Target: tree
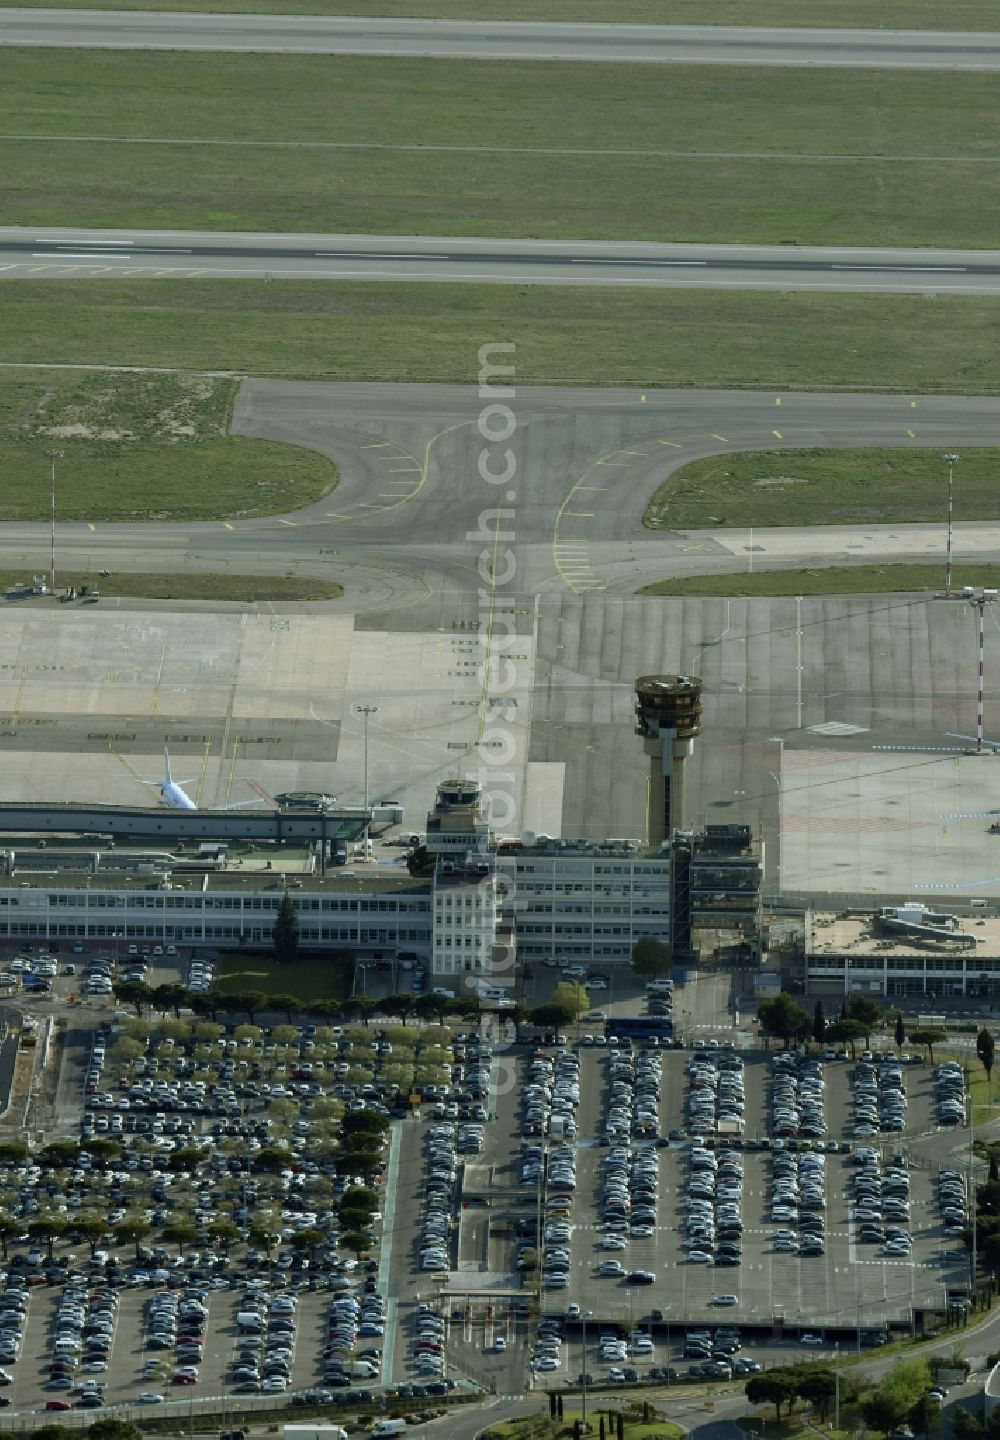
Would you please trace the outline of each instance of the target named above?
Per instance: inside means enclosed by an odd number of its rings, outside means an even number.
[[[830,1405],[835,1397],[837,1383],[834,1371],[826,1366],[810,1367],[797,1381],[798,1394],[813,1405],[820,1415],[822,1422],[826,1422]]]
[[[108,1417],[94,1421],[87,1427],[87,1433],[91,1440],[143,1440],[143,1431],[133,1423]]]
[[[280,1243],[281,1237],[280,1225],[275,1221],[264,1219],[252,1224],[249,1228],[248,1237],[251,1245],[262,1247],[269,1255],[272,1248]]]
[[[302,1000],[296,996],[284,993],[272,995],[271,1000],[271,1005],[273,1009],[284,1013],[290,1025],[294,1016],[303,1012],[305,1007]]]
[[[950,1418],[954,1440],[980,1440],[984,1433],[982,1424],[978,1417],[963,1405],[955,1406]]]
[[[851,1051],[852,1059],[855,1055],[857,1042],[866,1034],[864,1024],[857,1020],[849,1019],[839,1021],[829,1027],[828,1038],[835,1043],[848,1045]]]
[[[52,1258],[55,1241],[63,1236],[69,1227],[66,1219],[58,1215],[42,1215],[33,1220],[28,1224],[27,1231],[30,1237],[44,1240],[47,1246],[48,1258]]]
[[[190,992],[182,985],[175,983],[166,983],[154,987],[152,994],[152,1005],[158,1011],[164,1014],[169,1010],[173,1010],[175,1017],[179,1020],[181,1008],[187,1006],[190,998]]]
[[[22,1225],[7,1212],[0,1212],[0,1250],[3,1260],[8,1260],[8,1240],[22,1231]]]
[[[139,1214],[129,1214],[115,1228],[114,1232],[116,1241],[123,1244],[134,1243],[136,1260],[138,1261],[141,1241],[149,1234],[152,1228],[151,1223]]]
[[[891,1392],[886,1392],[882,1386],[861,1402],[861,1412],[866,1426],[870,1429],[882,1431],[887,1435],[901,1423],[907,1413],[908,1406],[902,1402],[899,1396]]]
[[[442,1024],[447,1011],[448,1000],[444,997],[428,993],[416,998],[413,1007],[413,1013],[423,1019],[433,1019]],[[348,1005],[357,1013],[356,1007],[360,997],[354,997],[349,1001],[345,1003],[345,1010]]]
[[[562,1004],[548,1003],[530,1009],[528,1016],[530,1023],[541,1028],[557,1030],[566,1024],[570,1023],[574,1017],[571,1007]]]
[[[327,1237],[325,1231],[317,1227],[309,1227],[296,1232],[292,1237],[291,1244],[293,1249],[302,1251],[307,1250],[311,1254],[321,1245],[325,1243]]]
[[[991,1032],[985,1027],[978,1032],[976,1046],[977,1054],[983,1066],[989,1086],[994,1062],[995,1043]]]
[[[752,1377],[745,1385],[745,1393],[749,1401],[755,1405],[767,1403],[776,1404],[776,1419],[780,1423],[782,1405],[787,1405],[790,1410],[797,1393],[797,1383],[786,1370],[776,1370],[769,1373],[763,1373]]]
[[[213,1243],[218,1245],[224,1252],[228,1252],[230,1247],[240,1236],[239,1227],[233,1222],[223,1217],[210,1223],[208,1227],[208,1234]]]
[[[907,1412],[907,1419],[916,1434],[926,1436],[939,1423],[941,1416],[940,1402],[931,1398],[930,1394],[924,1393]]]
[[[670,945],[653,937],[644,937],[633,945],[631,958],[632,968],[635,974],[650,977],[669,974],[672,964],[672,949]]]
[[[926,1048],[932,1065],[934,1062],[934,1046],[943,1042],[947,1037],[946,1032],[938,1029],[924,1029],[911,1032],[910,1039],[911,1043]]]
[[[817,999],[814,1011],[813,1022],[813,1040],[818,1044],[824,1043],[826,1036],[826,1023],[822,1001],[821,999]]]
[[[894,1037],[895,1044],[898,1050],[901,1050],[905,1043],[906,1037],[903,1016],[901,1011],[897,1013],[895,1022]]]
[[[881,1005],[869,996],[861,995],[852,995],[848,1000],[848,1019],[855,1021],[862,1025],[867,1046],[870,1040],[870,1034],[883,1020],[883,1010]]]
[[[995,1147],[991,1147],[989,1155],[989,1167],[988,1178],[991,1183],[995,1183],[1000,1182],[1000,1154]]]
[[[793,1040],[804,1040],[812,1031],[812,1022],[808,1015],[787,992],[781,992],[776,996],[760,1003],[758,1007],[758,1020],[761,1029],[768,1035],[782,1040],[786,1049]]]
[[[270,1003],[269,997],[262,991],[252,990],[234,992],[227,997],[222,997],[222,1004],[227,998],[233,1007],[246,1013],[251,1024],[255,1023],[257,1014]]]
[[[397,1017],[405,1024],[408,1015],[412,1012],[416,997],[407,993],[398,993],[389,996],[381,1002],[382,1009],[387,1015]]]
[[[137,1018],[141,1018],[143,1006],[148,1006],[152,1003],[153,991],[151,987],[142,982],[136,981],[115,981],[112,988],[116,999],[122,1003],[132,1005],[135,1009]]]
[[[341,1236],[340,1244],[353,1251],[358,1258],[369,1250],[371,1243],[371,1237],[368,1233],[358,1230],[347,1232]]]
[[[294,963],[299,957],[299,933],[298,916],[290,895],[286,890],[279,906],[273,930],[272,941],[274,959],[277,964],[282,965]]]
[[[163,1226],[162,1237],[165,1242],[177,1244],[178,1254],[183,1255],[184,1247],[195,1243],[197,1236],[197,1230],[194,1224],[188,1221],[178,1220]],[[263,1152],[258,1152],[258,1159]]]
[[[80,1214],[71,1224],[71,1229],[80,1235],[90,1248],[91,1256],[95,1253],[97,1246],[109,1228],[107,1220],[102,1216],[94,1214]]]
[[[555,987],[552,998],[552,1003],[569,1009],[572,1019],[576,1019],[590,1007],[590,1000],[586,987],[580,984],[562,982]]]

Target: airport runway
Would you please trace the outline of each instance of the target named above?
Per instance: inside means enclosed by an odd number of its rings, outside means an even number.
[[[0,279],[175,278],[270,278],[488,284],[527,284],[935,294],[1000,294],[1000,251],[679,244],[590,241],[504,240],[486,238],[228,233],[0,227]]]
[[[994,70],[1000,68],[1000,35],[919,31],[761,28],[379,19],[313,16],[226,15],[159,12],[5,9],[0,12],[0,44],[21,46],[386,55],[391,56],[607,62]]]

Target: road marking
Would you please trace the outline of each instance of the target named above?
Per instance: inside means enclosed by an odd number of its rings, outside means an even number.
[[[597,460],[596,464],[612,468],[630,468],[631,461],[623,461],[605,460]]]
[[[390,442],[372,442],[374,443],[367,444],[361,447],[363,450],[379,448],[394,448]]]
[[[684,447],[681,444],[661,439],[656,443],[666,447],[679,449]]]
[[[780,397],[776,397],[775,402],[776,407],[780,407],[782,402]]]
[[[88,523],[88,527],[91,532],[96,532],[96,526],[92,523]]]
[[[581,518],[593,518],[594,512],[570,512],[568,511],[564,513],[566,517]]]
[[[420,466],[411,466],[409,467],[400,467],[387,473],[391,474],[420,473]]]
[[[290,528],[296,528],[296,522],[292,522],[284,519],[278,519],[278,524],[286,526]]]
[[[609,488],[604,486],[584,485],[577,487],[582,491],[594,491],[601,492],[605,491]]]
[[[344,251],[346,252],[313,252],[314,258],[341,258],[378,261],[385,260],[423,260],[446,261],[454,258],[448,254],[417,253],[361,252]]]
[[[911,438],[915,438],[915,432],[911,429],[907,429],[906,434]]]
[[[223,522],[225,528],[231,531],[235,528],[231,523],[227,522]]]
[[[776,429],[772,429],[772,435],[776,438],[783,439],[782,432]]]
[[[716,439],[723,443],[729,443],[726,437],[723,436],[712,431],[711,437]]]
[[[967,267],[931,266],[878,265],[850,264],[835,264],[830,265],[832,270],[859,271],[894,273],[967,273]]]

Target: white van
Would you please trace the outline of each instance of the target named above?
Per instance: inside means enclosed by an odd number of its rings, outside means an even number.
[[[404,1418],[378,1419],[369,1433],[373,1437],[397,1436],[406,1433],[407,1423]]]

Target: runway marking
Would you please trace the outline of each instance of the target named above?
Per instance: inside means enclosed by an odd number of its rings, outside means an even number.
[[[775,402],[776,407],[780,407],[782,402],[780,397],[776,397]]]
[[[723,436],[714,432],[711,433],[711,438],[714,438],[724,443],[729,443],[726,437]]]
[[[283,519],[279,519],[277,523],[285,526],[291,528],[297,528],[297,522],[293,522]]]
[[[570,576],[570,569],[576,570],[572,558],[566,552],[571,548],[585,550],[585,545],[579,542],[574,546],[560,538],[560,526],[563,518],[593,518],[593,512],[570,512],[569,507],[578,491],[589,490],[599,490],[607,488],[587,484],[598,465],[610,468],[629,468],[631,462],[616,462],[613,456],[627,454],[640,454],[648,458],[649,451],[630,451],[619,448],[593,460],[567,491],[557,511],[553,524],[551,547],[553,566],[556,574],[572,593],[582,593],[587,589],[607,588],[604,581],[586,585]],[[683,448],[680,444],[658,437],[650,437],[644,443],[650,445],[659,444],[679,449]]]
[[[783,439],[782,432],[776,429],[772,429],[772,435],[776,438]]]

